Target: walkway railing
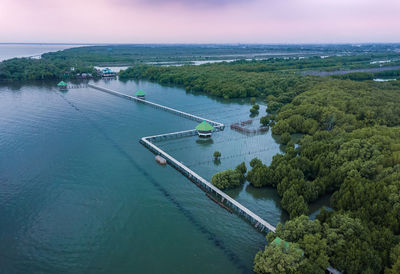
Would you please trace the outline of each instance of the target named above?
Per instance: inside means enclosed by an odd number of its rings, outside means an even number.
[[[213,194],[220,199],[220,202],[225,204],[231,208],[237,213],[242,216],[255,226],[258,229],[263,232],[268,230],[275,232],[275,227],[271,225],[260,217],[248,209],[216,187],[189,168],[161,149],[148,140],[159,136],[153,136],[145,137],[141,138],[140,142],[150,150],[154,153],[161,156],[165,158],[170,165],[175,168],[187,177],[192,181],[201,186],[202,189]],[[175,133],[180,135],[180,132]]]
[[[141,138],[140,143],[142,144],[154,153],[164,157],[170,165],[179,171],[207,193],[208,192],[213,194],[220,199],[220,202],[228,206],[241,216],[248,220],[257,229],[262,232],[270,231],[275,232],[275,227],[270,224],[219,189],[170,155],[165,152],[153,143],[151,142],[181,137],[192,136],[197,134],[197,130],[187,130],[178,132],[164,134],[145,137]],[[215,131],[224,130],[224,125],[220,123],[206,119],[187,113],[164,106],[145,100],[105,88],[89,84],[87,85],[91,87],[126,99],[148,104],[154,107],[162,109],[186,118],[200,122],[205,120],[214,126]],[[341,272],[330,266],[326,270],[332,274],[341,274]]]
[[[195,172],[164,151],[152,142],[180,137],[193,136],[197,134],[197,130],[186,130],[177,132],[151,136],[143,137],[141,138],[140,142],[152,152],[165,158],[169,164],[188,178],[204,191],[212,194],[218,198],[220,202],[232,209],[240,216],[241,216],[250,222],[257,229],[262,232],[272,231],[275,232],[275,227],[270,224],[222,191],[203,178]],[[90,84],[88,86],[113,95],[130,100],[150,105],[150,106],[164,110],[183,117],[189,119],[199,122],[206,121],[214,126],[214,131],[224,130],[224,124],[210,120],[184,112],[149,101],[125,94],[109,89]]]
[[[206,121],[212,125],[215,129],[219,130],[223,130],[225,126],[221,123],[217,122],[204,118],[191,114],[184,112],[165,106],[156,103],[143,99],[128,95],[109,89],[91,84],[88,84],[88,86],[105,92],[114,95],[130,100],[131,100],[149,105],[155,108],[161,109],[165,111],[170,112],[176,115],[198,122]]]

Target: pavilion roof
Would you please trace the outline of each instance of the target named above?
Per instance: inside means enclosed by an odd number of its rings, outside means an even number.
[[[195,127],[196,130],[201,131],[210,131],[214,129],[214,127],[207,122],[205,121],[202,122]]]
[[[279,237],[277,237],[271,242],[277,245],[278,246],[284,246],[282,247],[286,250],[293,244],[284,240]],[[298,248],[295,248],[303,253],[301,254],[304,255],[304,251],[302,249]]]

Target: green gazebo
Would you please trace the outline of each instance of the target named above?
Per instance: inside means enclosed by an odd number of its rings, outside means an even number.
[[[145,93],[143,90],[138,90],[136,93],[136,97],[142,99],[144,99],[146,94]]]
[[[291,244],[291,243],[284,240],[279,237],[277,237],[271,242],[278,246],[283,246],[284,251],[285,250],[288,250]],[[295,249],[301,252],[302,252],[302,256],[304,256],[304,251],[302,249],[298,248]]]
[[[58,86],[60,90],[67,90],[67,88],[68,84],[66,82],[62,81],[58,83],[57,86]]]
[[[202,137],[211,137],[212,130],[215,128],[207,122],[205,121],[203,121],[195,127],[199,136]]]

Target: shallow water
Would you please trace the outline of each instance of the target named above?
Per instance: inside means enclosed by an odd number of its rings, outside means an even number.
[[[25,57],[40,58],[43,53],[58,51],[63,50],[69,48],[82,46],[84,45],[70,44],[0,44],[0,62],[4,60],[19,57]]]
[[[139,137],[194,128],[195,122],[89,88],[74,89],[61,93],[50,84],[40,86],[0,87],[0,267],[2,273],[176,273],[236,273],[251,272],[253,256],[265,245],[265,238],[244,220],[226,211],[208,199],[201,190],[171,167],[155,164],[154,155],[138,143]],[[244,160],[248,163],[255,156],[268,163],[280,150],[270,133],[249,137],[229,129],[230,123],[249,119],[249,104],[243,100],[228,101],[187,93],[181,89],[164,87],[148,82],[100,81],[96,83],[132,95],[140,88],[147,92],[147,99],[227,124],[225,131],[214,134],[211,143],[204,143],[195,136],[158,143],[162,148],[209,180],[215,172],[235,166]],[[227,191],[230,195],[274,225],[286,218],[279,207],[278,197],[274,189],[256,190],[247,184],[241,189]],[[216,149],[222,152],[221,163],[215,164],[211,156]]]
[[[398,79],[394,78],[385,78],[387,79],[383,78],[376,78],[374,79],[373,80],[373,81],[378,82],[382,82],[395,81]]]

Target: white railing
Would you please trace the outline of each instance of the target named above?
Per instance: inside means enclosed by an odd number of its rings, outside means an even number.
[[[191,179],[201,184],[210,192],[220,197],[222,202],[227,204],[238,213],[250,221],[255,227],[261,231],[265,231],[267,230],[275,232],[275,227],[270,224],[222,191],[203,178],[192,170],[151,142],[154,140],[173,137],[174,136],[187,136],[196,134],[196,130],[185,130],[187,131],[182,131],[151,136],[142,137],[140,141],[141,143],[155,153],[160,155],[165,158],[170,165],[178,169]],[[131,100],[150,105],[192,120],[200,122],[205,121],[213,125],[216,130],[224,130],[224,124],[200,117],[149,101],[125,94],[109,89],[97,86],[92,84],[87,85],[91,87],[107,93]]]

